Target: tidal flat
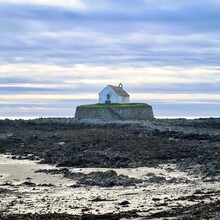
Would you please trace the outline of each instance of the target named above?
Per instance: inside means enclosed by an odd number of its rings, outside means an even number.
[[[219,219],[220,209],[220,119],[213,118],[188,120],[184,119],[156,119],[152,121],[115,121],[111,122],[74,120],[75,119],[51,119],[19,120],[0,120],[0,219]]]

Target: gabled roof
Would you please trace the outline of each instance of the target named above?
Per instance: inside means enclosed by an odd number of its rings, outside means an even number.
[[[109,86],[115,91],[118,95],[126,97],[129,97],[129,94],[122,88],[118,86],[108,85]]]

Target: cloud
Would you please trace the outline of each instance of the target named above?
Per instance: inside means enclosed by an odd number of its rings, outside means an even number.
[[[116,85],[121,82],[126,84],[125,87],[135,100],[149,101],[159,106],[167,102],[184,103],[206,103],[218,105],[220,77],[219,71],[220,27],[220,3],[216,0],[196,0],[192,1],[160,0],[116,0],[57,0],[53,1],[45,0],[1,0],[0,5],[0,24],[1,28],[0,37],[0,92],[3,103],[7,108],[7,96],[10,101],[9,105],[17,103],[16,98],[23,103],[22,110],[18,106],[10,107],[23,112],[31,111],[38,108],[43,109],[49,114],[49,110],[54,113],[51,108],[58,109],[61,105],[71,107],[65,100],[74,102],[74,107],[81,99],[88,102],[96,102],[97,93],[107,84]],[[28,103],[34,105],[29,107]]]
[[[83,9],[85,6],[81,0],[52,0],[54,1],[48,0],[30,0],[32,1],[26,0],[1,0],[1,3],[21,4],[36,5],[56,6],[64,7],[69,8],[69,7],[77,9]]]
[[[16,1],[23,4],[1,4],[0,9],[1,40],[0,45],[0,63],[42,63],[62,65],[81,64],[106,65],[143,66],[149,63],[158,66],[188,66],[211,65],[218,65],[219,57],[219,16],[220,4],[213,1],[209,5],[207,1],[198,2],[176,3],[173,1],[160,1],[156,3],[152,1],[112,1],[107,0],[101,1],[84,1],[80,2],[85,5],[87,9],[83,10],[55,7],[27,4],[23,1]]]
[[[152,93],[133,93],[131,97],[134,100],[155,100],[153,101],[162,100],[169,100],[173,102],[180,100],[178,101],[184,100],[184,101],[188,100],[189,101],[196,100],[200,101],[203,100],[207,101],[208,99],[209,101],[216,100],[220,100],[220,94],[193,94],[193,97],[192,94],[172,94],[156,93],[158,94]],[[94,100],[97,99],[98,101],[98,94],[94,93],[89,93],[91,94],[24,94],[8,95],[10,94],[4,95],[0,95],[1,100],[81,100],[90,99]]]
[[[120,82],[125,82],[130,85],[134,84],[153,83],[161,84],[184,83],[220,83],[220,69],[216,66],[211,67],[207,66],[195,67],[158,67],[152,66],[138,67],[102,66],[86,65],[82,64],[74,65],[70,67],[54,65],[32,64],[6,64],[0,66],[0,80],[16,78],[19,80],[19,77],[24,78],[31,81],[29,82],[44,83],[50,83],[79,84],[84,84],[89,85],[96,84],[94,85],[100,84],[104,85],[113,83],[114,84]]]

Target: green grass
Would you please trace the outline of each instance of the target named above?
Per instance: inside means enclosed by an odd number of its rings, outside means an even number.
[[[102,104],[96,103],[98,104],[81,105],[80,107],[89,108],[101,108],[116,107],[144,107],[149,106],[148,104],[144,103],[134,103],[118,104],[113,103],[111,104]]]

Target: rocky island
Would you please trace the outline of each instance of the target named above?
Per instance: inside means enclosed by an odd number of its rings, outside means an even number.
[[[130,96],[124,89],[122,84],[120,83],[118,86],[108,85],[99,93],[99,103],[95,104],[83,105],[76,107],[75,117],[76,119],[99,120],[107,121],[118,120],[150,120],[154,119],[153,109],[151,105],[144,103],[130,103]]]
[[[78,119],[96,119],[109,121],[110,120],[150,120],[154,119],[154,115],[153,113],[152,106],[144,103],[127,103],[123,104],[115,103],[113,104],[95,104],[78,106],[76,109],[75,118]]]

